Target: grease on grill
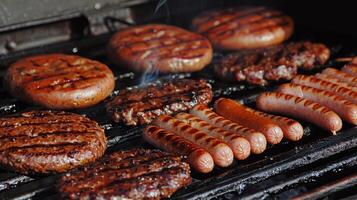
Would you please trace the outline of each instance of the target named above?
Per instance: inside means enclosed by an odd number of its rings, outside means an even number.
[[[203,80],[198,80],[183,79],[179,80],[174,80],[162,83],[155,84],[140,88],[130,90],[126,89],[121,91],[106,104],[107,111],[112,117],[115,122],[123,122],[128,125],[146,124],[149,123],[159,115],[168,114],[172,114],[188,110],[199,103],[204,104],[208,104],[212,98],[212,93],[211,86]]]
[[[175,156],[156,150],[133,149],[131,150],[114,152],[105,156],[96,162],[80,169],[74,170],[64,175],[60,181],[60,193],[67,199],[112,199],[116,198],[133,199],[160,199],[169,197],[177,190],[191,183],[191,179],[189,165],[182,161],[181,157]]]
[[[191,72],[200,70],[211,62],[212,58],[212,48],[208,40],[202,36],[174,26],[154,24],[150,24],[148,25],[138,26],[126,29],[115,34],[111,39],[109,45],[109,55],[113,61],[122,67],[126,67],[132,70],[143,72],[157,71],[165,73],[174,72]]]
[[[12,169],[19,172],[27,174],[32,173],[46,173],[63,172],[78,166],[95,160],[103,155],[106,148],[107,141],[104,134],[104,130],[95,122],[76,114],[62,112],[40,111],[32,111],[0,118],[0,164],[6,168]]]
[[[49,54],[40,56],[28,57],[20,60],[11,65],[7,71],[5,78],[6,85],[9,89],[12,95],[24,101],[44,106],[48,108],[59,109],[70,109],[86,107],[94,105],[110,95],[114,88],[114,76],[110,69],[105,65],[99,62],[73,55],[55,54]]]

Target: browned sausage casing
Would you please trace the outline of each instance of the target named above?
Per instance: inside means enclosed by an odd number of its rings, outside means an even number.
[[[244,138],[233,132],[230,132],[220,128],[214,126],[190,114],[186,113],[180,113],[176,115],[176,118],[185,122],[186,123],[190,124],[192,127],[204,132],[214,137],[222,140],[226,142],[231,148],[236,159],[241,160],[243,160],[247,158],[250,154],[250,143]]]
[[[351,87],[357,87],[357,77],[355,77],[351,75],[346,73],[333,68],[327,68],[321,73],[328,75],[329,75],[336,78],[342,82],[346,83]]]
[[[207,173],[212,171],[214,166],[214,162],[212,157],[206,150],[191,142],[169,131],[160,128],[156,126],[149,126],[144,129],[143,134],[144,139],[152,145],[164,150],[170,152],[182,155],[186,155],[190,164],[192,168],[201,173]]]
[[[355,57],[352,61],[351,63],[347,64],[341,69],[342,71],[355,77],[357,77],[357,57]]]
[[[345,87],[354,91],[357,91],[357,88],[354,88],[351,84],[344,82],[339,79],[338,79],[332,75],[326,74],[325,74],[318,73],[314,75],[315,77],[325,81],[333,83],[343,87]]]
[[[292,81],[292,83],[303,85],[323,90],[329,91],[337,95],[339,95],[355,104],[357,104],[357,92],[354,91],[348,88],[340,86],[340,85],[329,82],[312,76],[298,75],[297,74]]]
[[[232,164],[234,158],[233,153],[229,146],[226,143],[192,127],[186,123],[174,118],[167,115],[161,115],[153,121],[153,124],[165,129],[175,132],[177,134],[207,150],[211,155],[213,157],[214,163],[218,166],[222,167],[226,167]]]
[[[271,119],[273,121],[279,125],[279,126],[283,131],[284,137],[288,139],[293,141],[297,141],[301,139],[303,136],[304,130],[301,124],[295,120],[285,117],[273,115],[262,112],[248,108],[249,109],[254,113],[255,113],[263,117]]]
[[[246,107],[235,101],[230,99],[220,98],[215,103],[214,107],[216,112],[220,115],[237,123],[247,127],[252,128],[261,132],[264,134],[268,142],[272,144],[278,144],[282,140],[283,136],[283,131],[276,123],[269,119],[258,115],[246,109]]]
[[[259,154],[265,151],[267,143],[265,136],[261,133],[253,129],[248,128],[240,125],[230,120],[226,119],[219,115],[214,112],[205,105],[201,104],[199,104],[191,109],[190,112],[193,115],[209,123],[214,126],[219,127],[223,129],[228,131],[233,132],[247,139],[250,143],[251,149],[251,153],[258,154]]]
[[[327,130],[330,130],[334,134],[342,128],[342,120],[337,114],[326,107],[319,104],[303,98],[287,94],[276,92],[265,92],[260,95],[257,99],[256,104],[258,108],[266,112],[278,113],[302,119],[313,123]]]
[[[282,93],[288,94],[301,97],[318,103],[322,105],[327,107],[337,113],[341,118],[350,123],[357,125],[357,105],[330,92],[310,87],[301,85],[293,84],[284,84],[279,87],[278,91]]]

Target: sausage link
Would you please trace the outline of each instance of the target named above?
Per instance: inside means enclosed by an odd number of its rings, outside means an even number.
[[[290,139],[288,140],[296,141],[300,140],[303,136],[304,130],[301,124],[295,120],[285,117],[274,115],[273,115],[255,110],[248,108],[248,109],[254,113],[263,117],[268,118],[275,122],[275,123],[279,125],[279,126],[282,130],[285,138]]]
[[[346,83],[351,87],[357,87],[357,77],[355,77],[351,75],[336,69],[332,68],[325,68],[327,69],[323,70],[322,74],[325,74],[336,78],[342,82]]]
[[[320,79],[326,81],[336,84],[340,86],[345,87],[354,91],[357,91],[357,88],[355,88],[349,84],[345,82],[343,82],[339,79],[338,79],[331,75],[318,73],[314,75],[315,77]]]
[[[342,120],[337,114],[326,107],[319,104],[303,98],[287,94],[276,92],[265,92],[260,95],[257,99],[256,103],[258,108],[266,112],[270,112],[275,113],[286,115],[293,117],[300,118],[304,120],[309,121],[327,130],[329,130],[334,134],[342,128]]]
[[[343,119],[348,122],[352,124],[357,125],[357,105],[330,92],[310,87],[301,85],[293,84],[284,84],[279,87],[277,91],[283,93],[301,97],[318,103],[322,105],[327,107],[335,112]]]
[[[232,164],[234,158],[233,153],[229,146],[224,142],[209,135],[203,132],[191,127],[191,126],[179,120],[174,118],[167,115],[161,115],[153,121],[153,124],[162,128],[169,130],[194,143],[207,150],[211,154],[216,165],[222,167],[226,167]]]
[[[231,148],[236,159],[241,160],[243,160],[247,158],[250,154],[251,149],[250,147],[250,143],[244,138],[233,132],[230,132],[220,128],[214,126],[190,114],[186,113],[180,113],[176,115],[177,119],[181,120],[186,123],[190,124],[192,127],[204,132],[218,139],[220,139],[226,142],[230,147]]]
[[[226,119],[219,115],[214,112],[205,105],[201,104],[199,104],[192,108],[190,111],[191,114],[215,126],[231,132],[233,132],[245,138],[249,141],[251,148],[251,153],[258,154],[259,154],[265,151],[267,144],[266,138],[265,137],[262,133],[250,128],[244,127],[230,120]]]
[[[357,104],[357,92],[354,91],[345,87],[340,86],[336,84],[311,76],[300,75],[296,75],[292,81],[292,83],[303,85],[323,90],[329,91],[337,95],[339,95],[355,104]]]
[[[258,115],[246,109],[246,107],[235,101],[230,99],[220,98],[215,103],[214,107],[216,112],[220,115],[237,123],[242,125],[259,131],[263,133],[269,143],[274,144],[278,144],[282,140],[283,136],[283,131],[276,123],[269,119]]]
[[[357,77],[357,61],[355,65],[352,60],[352,63],[350,63],[344,66],[341,70],[346,73],[351,75],[352,76]]]
[[[198,172],[203,173],[207,173],[212,171],[214,167],[214,162],[212,156],[204,149],[184,138],[173,133],[163,129],[156,126],[149,126],[144,129],[143,134],[143,138],[149,143],[156,147],[175,154],[183,155],[187,156],[189,162],[192,168]]]

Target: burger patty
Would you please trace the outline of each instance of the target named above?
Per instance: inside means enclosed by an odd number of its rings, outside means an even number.
[[[214,69],[216,75],[223,80],[236,81],[246,81],[251,84],[260,85],[266,85],[268,81],[287,80],[291,80],[296,75],[299,68],[306,70],[310,70],[326,63],[330,55],[330,50],[323,44],[307,42],[293,42],[272,47],[253,50],[247,50],[229,54],[221,59],[215,64]]]
[[[146,124],[149,123],[159,115],[168,114],[172,114],[177,112],[186,111],[198,104],[208,104],[212,98],[212,93],[211,86],[203,80],[197,80],[181,79],[147,86],[145,87],[134,89],[127,89],[120,91],[118,95],[112,98],[106,105],[107,111],[112,117],[115,122],[123,122],[128,125]]]
[[[59,190],[65,199],[112,199],[116,198],[121,199],[157,199],[168,198],[177,190],[191,183],[190,169],[188,164],[182,161],[181,157],[170,155],[158,150],[132,149],[134,150],[120,151],[109,154],[92,164],[79,169],[72,170],[66,174],[60,179]]]
[[[95,160],[103,155],[106,148],[107,141],[102,128],[95,122],[82,116],[75,114],[62,112],[40,111],[34,111],[0,118],[0,163],[3,167],[17,171],[25,174],[38,173],[45,173],[64,172],[77,166],[82,165]]]

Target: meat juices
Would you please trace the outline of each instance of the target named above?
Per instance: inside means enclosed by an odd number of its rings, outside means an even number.
[[[230,99],[220,98],[215,103],[214,107],[216,112],[220,115],[239,124],[259,131],[263,133],[269,143],[274,144],[279,144],[283,137],[283,132],[281,128],[275,122],[270,119],[260,116],[254,113],[248,109],[244,106],[235,101]]]
[[[87,163],[92,162],[103,155],[106,148],[107,141],[103,129],[95,122],[89,119],[79,115],[70,113],[49,111],[32,111],[0,118],[0,164],[4,167],[24,174],[41,173],[51,173],[64,172],[68,170]]]
[[[227,50],[231,50],[251,48],[260,48],[278,44],[288,39],[292,34],[294,26],[292,19],[279,11],[263,7],[243,7],[239,8],[232,8],[208,11],[201,14],[192,20],[192,29],[196,32],[205,35],[212,43],[215,48]]]
[[[269,82],[283,80],[290,80],[297,74],[297,70],[300,68],[308,70],[321,66],[327,61],[330,56],[330,50],[323,44],[307,42],[296,42],[292,43],[289,43],[267,48],[241,51],[229,54],[220,59],[214,66],[214,72],[219,78],[225,81],[244,81],[256,85],[267,85]]]
[[[157,24],[150,24],[126,28],[114,34],[110,40],[108,52],[111,59],[120,67],[124,67],[131,70],[139,72],[157,72],[166,73],[189,72],[199,71],[211,62],[213,51],[210,42],[204,37],[198,34],[190,32],[181,28],[173,26]]]
[[[337,114],[326,107],[319,104],[303,98],[287,94],[276,92],[265,92],[258,97],[256,102],[257,108],[266,112],[281,114],[302,119],[313,123],[320,127],[330,131],[334,134],[342,128],[342,120]]]
[[[118,95],[112,98],[106,105],[107,111],[115,122],[123,122],[127,125],[147,124],[160,115],[167,114],[171,115],[178,112],[187,111],[198,103],[207,104],[211,101],[213,95],[212,93],[211,86],[203,80],[196,80],[182,79],[180,80],[174,80],[153,85],[149,85],[144,87],[130,90],[126,89],[120,91]]]
[[[120,151],[114,152],[106,155],[95,163],[71,171],[63,175],[59,182],[59,191],[64,199],[154,199],[163,199],[168,198],[177,190],[190,184],[192,180],[190,173],[189,165],[183,161],[181,157],[176,156],[156,150],[132,149],[133,150]]]
[[[114,76],[110,69],[105,65],[99,62],[85,58],[73,55],[57,54],[44,55],[29,57],[20,60],[11,65],[6,72],[5,79],[6,86],[12,95],[26,102],[42,106],[53,109],[72,109],[88,107],[97,104],[111,94],[115,86]]]

